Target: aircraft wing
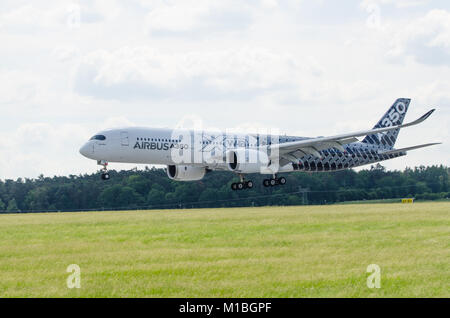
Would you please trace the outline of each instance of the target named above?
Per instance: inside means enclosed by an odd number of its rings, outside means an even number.
[[[311,154],[317,157],[320,157],[319,151],[334,147],[342,151],[344,151],[343,145],[359,141],[356,137],[359,137],[381,133],[416,125],[426,120],[436,109],[432,109],[420,118],[410,123],[394,126],[362,131],[327,137],[322,137],[314,138],[298,141],[276,144],[270,146],[271,152],[271,158],[280,158],[280,164],[287,163],[300,157]]]

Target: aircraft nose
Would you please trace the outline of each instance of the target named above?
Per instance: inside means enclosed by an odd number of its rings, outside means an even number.
[[[86,143],[80,148],[79,152],[84,156],[89,158],[89,155],[92,154],[92,145],[88,144],[90,143]]]

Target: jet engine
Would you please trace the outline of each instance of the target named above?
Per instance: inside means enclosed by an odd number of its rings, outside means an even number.
[[[170,165],[168,166],[167,167],[167,174],[170,179],[178,181],[194,181],[201,180],[204,176],[206,173],[206,168],[204,167],[200,167],[184,165]]]
[[[252,149],[238,149],[236,150],[231,150],[227,152],[227,165],[229,170],[234,172],[247,174],[248,173],[261,173],[269,167],[270,161],[268,157],[267,153],[260,151]]]

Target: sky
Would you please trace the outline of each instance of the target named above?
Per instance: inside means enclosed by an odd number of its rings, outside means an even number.
[[[0,179],[92,173],[99,169],[95,162],[82,157],[77,151],[87,139],[102,129],[131,125],[155,127],[187,127],[201,122],[203,128],[224,130],[233,128],[250,131],[265,128],[278,130],[288,135],[325,136],[372,128],[398,97],[412,98],[406,121],[412,121],[434,107],[437,112],[423,124],[402,130],[395,146],[404,147],[431,142],[444,142],[439,146],[411,152],[407,156],[385,162],[388,169],[437,164],[450,165],[450,74],[450,2],[442,0],[319,0],[315,1],[289,0],[205,0],[49,1],[1,0],[0,8]],[[112,163],[110,169],[130,169],[141,165]]]

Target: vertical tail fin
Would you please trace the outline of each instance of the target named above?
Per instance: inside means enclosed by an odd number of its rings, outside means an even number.
[[[375,126],[374,129],[379,128],[394,126],[402,124],[407,112],[411,100],[406,98],[398,98],[395,102],[389,109],[387,112]],[[400,130],[399,129],[391,131],[367,136],[362,142],[377,145],[388,148],[393,148],[394,146]]]

